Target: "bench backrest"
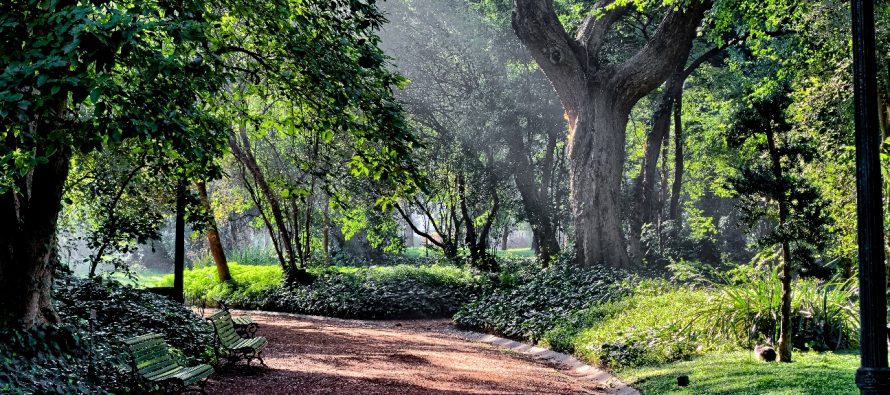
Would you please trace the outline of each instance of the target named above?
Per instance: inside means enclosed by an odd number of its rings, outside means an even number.
[[[136,371],[143,376],[147,376],[154,375],[177,368],[179,365],[171,356],[169,352],[169,347],[160,334],[153,333],[124,340],[124,343],[127,347]]]
[[[208,317],[207,320],[212,324],[221,343],[225,347],[230,347],[242,338],[236,333],[231,315],[228,311],[222,310]]]

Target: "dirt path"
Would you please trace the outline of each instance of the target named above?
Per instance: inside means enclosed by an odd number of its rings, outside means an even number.
[[[571,373],[515,352],[501,350],[487,344],[464,341],[449,334],[451,327],[449,320],[385,321],[363,321],[320,319],[250,312],[250,315],[261,325],[258,334],[268,338],[269,343],[263,355],[268,368],[234,368],[215,374],[206,387],[209,394],[432,394],[576,394],[603,393],[599,384],[573,378]]]

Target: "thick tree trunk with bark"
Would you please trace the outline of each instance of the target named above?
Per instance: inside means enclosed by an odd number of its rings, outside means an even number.
[[[206,235],[208,242],[209,248],[217,269],[218,279],[221,282],[226,282],[232,279],[216,222],[214,218],[211,204],[205,182],[200,181],[195,183],[205,212],[207,214],[209,223],[207,225]]]
[[[47,163],[37,165],[29,176],[22,177],[18,180],[19,192],[9,190],[0,196],[0,222],[6,229],[0,233],[0,326],[30,327],[40,323],[57,322],[58,318],[51,304],[51,290],[54,266],[56,226],[61,206],[64,185],[70,166],[70,153],[66,150],[61,150],[50,156]]]
[[[577,262],[582,265],[601,264],[624,267],[630,264],[623,232],[619,196],[623,179],[623,164],[625,157],[625,132],[630,110],[640,99],[663,83],[678,66],[686,61],[696,30],[711,2],[707,0],[693,1],[685,7],[669,9],[656,31],[641,49],[627,60],[617,65],[601,65],[600,52],[611,26],[625,14],[627,6],[605,9],[615,1],[601,0],[594,6],[602,11],[598,16],[591,15],[582,21],[575,38],[569,37],[554,11],[552,0],[516,0],[514,4],[513,27],[521,41],[525,44],[556,90],[565,109],[570,128],[569,149],[572,211],[575,224]]]
[[[628,267],[630,263],[621,226],[622,222],[620,196],[625,156],[625,130],[630,111],[628,107],[616,108],[609,92],[601,90],[585,100],[591,103],[584,107],[593,110],[580,113],[570,136],[569,146],[571,205],[575,226],[575,239],[576,257],[581,264],[604,264],[617,267]]]

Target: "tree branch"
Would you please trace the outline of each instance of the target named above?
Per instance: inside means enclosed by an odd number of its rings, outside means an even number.
[[[513,29],[552,83],[570,117],[574,119],[578,111],[580,92],[586,87],[583,79],[586,69],[581,61],[583,50],[566,32],[560,22],[553,8],[553,0],[515,0],[512,21]]]
[[[611,85],[615,91],[624,92],[625,104],[629,105],[635,103],[648,93],[655,89],[667,79],[674,70],[675,65],[684,61],[688,56],[696,30],[702,21],[704,14],[711,6],[712,0],[695,0],[684,9],[673,9],[669,11],[650,40],[634,55],[620,65],[611,80]]]
[[[586,55],[585,66],[589,72],[598,68],[598,56],[610,28],[616,22],[627,12],[629,6],[618,6],[607,9],[613,4],[615,0],[601,0],[594,6],[592,14],[584,18],[579,28],[575,38],[585,49]]]

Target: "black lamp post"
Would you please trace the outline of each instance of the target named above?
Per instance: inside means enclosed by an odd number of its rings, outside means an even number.
[[[861,366],[856,373],[856,382],[861,394],[890,394],[890,372],[888,368],[886,284],[883,232],[883,215],[880,155],[881,133],[879,127],[879,113],[874,14],[874,0],[852,0],[852,6],[856,147],[857,206],[858,228],[861,337]]]

